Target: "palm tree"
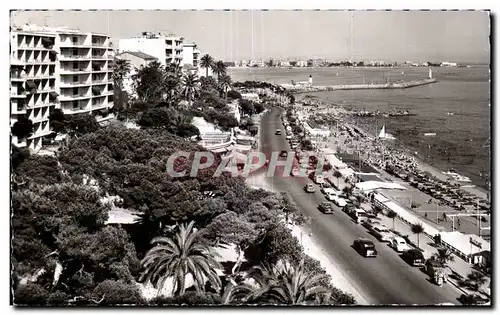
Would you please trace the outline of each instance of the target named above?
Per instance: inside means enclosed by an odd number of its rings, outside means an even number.
[[[115,58],[114,61],[113,73],[113,77],[114,83],[120,87],[120,90],[123,89],[123,80],[125,76],[130,73],[131,69],[131,66],[129,61],[128,60]]]
[[[231,78],[230,76],[226,75],[222,75],[219,79],[219,84],[220,88],[222,91],[225,99],[227,98],[227,94],[228,90],[231,86],[232,83]]]
[[[222,76],[226,75],[227,66],[226,66],[222,60],[219,60],[212,65],[212,70],[215,75],[216,75],[218,80],[220,80]]]
[[[453,252],[449,249],[444,247],[438,248],[438,251],[432,257],[432,259],[447,267],[448,262],[453,262],[454,260]]]
[[[165,89],[167,90],[167,104],[168,102],[170,107],[175,102],[177,98],[180,85],[181,82],[178,76],[174,75],[167,75],[164,82]]]
[[[185,284],[186,278],[188,274],[192,275],[195,287],[198,292],[204,292],[206,279],[210,282],[217,292],[220,291],[221,282],[215,271],[216,268],[221,268],[220,264],[216,261],[208,246],[202,242],[202,238],[199,237],[199,231],[194,231],[194,220],[188,226],[184,224],[180,226],[178,231],[172,238],[166,237],[160,237],[154,238],[150,243],[156,245],[148,251],[141,263],[144,269],[139,281],[150,281],[160,292],[165,282],[169,278],[173,278],[174,293],[183,295],[186,289]]]
[[[337,188],[341,187],[340,186],[339,181],[342,176],[342,174],[337,170],[335,170],[333,174],[334,177],[337,178]]]
[[[329,289],[321,283],[329,277],[325,274],[315,274],[311,272],[307,272],[304,267],[304,261],[301,261],[297,267],[286,261],[280,261],[270,269],[266,268],[259,268],[261,272],[259,276],[252,276],[258,284],[257,288],[247,296],[247,301],[254,301],[263,298],[268,302],[271,301],[274,303],[291,305],[304,304],[310,304],[315,302],[329,294]]]
[[[487,280],[485,275],[483,273],[476,271],[472,271],[471,273],[467,275],[467,282],[470,288],[475,291],[479,291],[480,287],[485,284]]]
[[[200,62],[200,66],[206,69],[206,77],[208,77],[208,69],[213,67],[214,61],[214,60],[210,55],[206,54],[205,55],[201,57]]]
[[[182,91],[183,97],[188,101],[190,106],[192,105],[192,101],[194,100],[195,96],[199,94],[199,81],[196,74],[191,73],[187,73],[182,79],[182,84],[183,88]]]
[[[389,210],[388,214],[387,212],[387,217],[392,219],[393,223],[393,230],[395,230],[395,218],[396,218],[398,214],[393,210]]]
[[[415,223],[417,224],[412,224],[411,229],[412,232],[417,235],[417,247],[419,247],[419,235],[424,232],[424,228],[423,227],[420,223]]]

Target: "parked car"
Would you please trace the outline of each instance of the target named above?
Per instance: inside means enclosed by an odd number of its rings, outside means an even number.
[[[370,240],[361,238],[356,240],[355,240],[353,244],[353,248],[359,253],[365,257],[375,257],[378,255],[378,251],[377,253],[374,243]]]
[[[288,152],[284,150],[282,150],[279,155],[281,157],[287,157],[288,156]]]
[[[315,191],[315,186],[313,184],[309,183],[310,184],[306,184],[304,188],[307,193],[314,193]]]
[[[286,139],[289,140],[293,139],[292,138],[292,136],[293,135],[290,134],[286,135]]]
[[[329,202],[321,202],[318,207],[320,211],[321,211],[326,214],[330,214],[334,212],[334,210],[332,204]]]
[[[405,250],[402,255],[403,260],[404,260],[408,263],[413,266],[424,266],[425,262],[425,259],[422,252],[420,250],[416,249],[408,249],[410,250]]]
[[[298,146],[298,144],[291,143],[293,144],[290,145],[291,149],[296,149]]]
[[[385,225],[381,224],[373,226],[372,233],[376,238],[382,242],[390,242],[392,238],[393,234],[392,233]]]
[[[349,216],[355,220],[357,222],[355,223],[361,224],[366,221],[368,220],[367,213],[363,209],[355,208],[350,208],[349,213],[348,211]]]
[[[390,247],[391,247],[397,252],[403,252],[412,249],[407,243],[405,239],[399,236],[393,236],[390,243]]]
[[[333,199],[339,195],[339,193],[336,189],[332,188],[321,188],[322,193],[324,194],[328,201],[333,201]]]
[[[282,133],[281,129],[276,129],[275,134],[276,135],[281,135]]]
[[[363,226],[369,230],[371,231],[373,227],[373,226],[381,224],[381,219],[377,218],[369,218],[364,222],[362,223],[362,227]]]
[[[460,303],[461,303],[464,305],[482,305],[487,304],[491,301],[489,299],[485,298],[482,297],[476,294],[462,294],[458,299]]]
[[[345,200],[345,199],[342,198],[337,195],[336,195],[332,197],[331,201],[337,205],[337,206],[342,207],[346,206],[347,204]]]

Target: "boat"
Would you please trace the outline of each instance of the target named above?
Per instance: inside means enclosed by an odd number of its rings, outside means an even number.
[[[386,133],[386,128],[384,124],[378,136],[379,139],[386,140],[395,140],[396,138],[390,134],[388,133]]]
[[[436,133],[424,133],[424,136],[436,136]]]

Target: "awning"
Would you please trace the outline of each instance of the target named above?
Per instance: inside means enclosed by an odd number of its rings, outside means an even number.
[[[49,50],[49,54],[53,55],[57,55],[59,53],[56,51],[51,50],[50,52]]]
[[[60,95],[56,92],[51,92],[50,91],[49,96],[53,98],[56,98]]]

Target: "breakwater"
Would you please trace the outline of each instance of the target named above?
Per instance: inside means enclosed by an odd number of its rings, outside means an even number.
[[[426,79],[409,81],[401,82],[382,83],[372,84],[351,84],[341,85],[319,86],[297,86],[283,85],[286,89],[292,92],[298,93],[315,92],[325,91],[346,90],[355,90],[378,89],[403,89],[425,85],[430,84],[437,82],[437,80],[433,78],[434,79]]]

